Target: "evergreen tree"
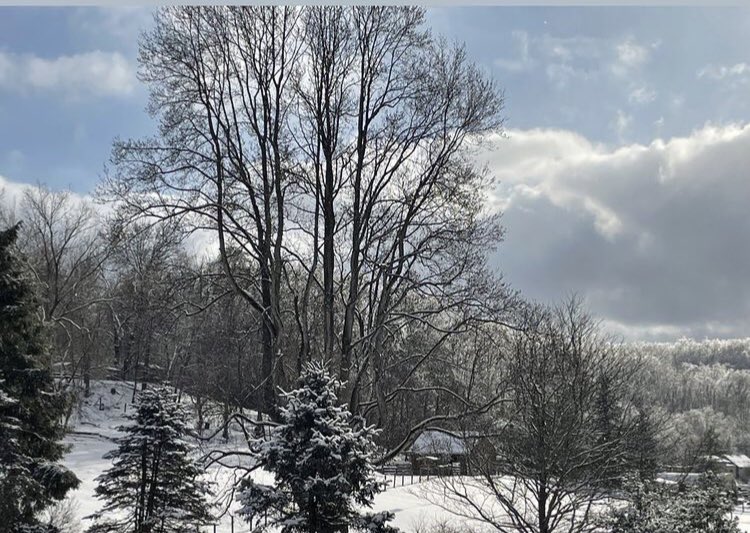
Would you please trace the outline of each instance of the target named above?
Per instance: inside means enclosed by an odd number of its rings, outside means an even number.
[[[645,482],[635,478],[625,482],[625,488],[630,500],[628,505],[614,509],[603,525],[605,530],[614,533],[740,533],[737,518],[732,516],[733,502],[731,495],[716,476],[708,473],[697,486],[679,488],[652,481]]]
[[[185,439],[188,432],[188,414],[186,408],[177,402],[175,394],[168,389],[157,387],[143,391],[138,395],[135,413],[128,417],[135,423],[118,428],[126,434],[117,440],[118,447],[104,456],[113,460],[113,465],[97,478],[96,495],[106,502],[100,511],[91,516],[96,521],[89,529],[89,533],[117,532],[126,533],[164,533],[194,531],[196,526],[210,523],[212,519],[207,498],[210,494],[210,485],[199,478],[203,471],[191,455],[195,448]]]
[[[0,523],[11,532],[45,531],[38,521],[39,513],[54,502],[63,499],[67,492],[78,485],[79,481],[74,474],[60,464],[65,448],[60,441],[65,434],[60,420],[66,404],[55,391],[53,379],[49,371],[42,366],[44,351],[44,339],[41,318],[36,314],[37,303],[32,284],[25,274],[19,259],[13,249],[19,226],[0,232]]]
[[[652,480],[656,477],[659,464],[659,445],[657,439],[657,429],[652,412],[646,406],[638,406],[632,430],[627,443],[628,452],[627,457],[630,469],[638,474],[641,481]]]
[[[267,517],[258,527],[280,527],[283,533],[299,532],[326,533],[346,530],[350,527],[373,532],[392,532],[397,530],[386,523],[392,518],[392,513],[366,514],[361,516],[355,506],[371,506],[375,494],[381,490],[381,485],[374,479],[371,460],[375,430],[339,404],[336,394],[341,384],[327,372],[323,366],[312,363],[304,368],[296,390],[282,394],[286,405],[280,409],[280,425],[274,428],[269,439],[254,441],[258,464],[274,474],[275,482],[270,485],[260,484],[248,477],[241,484],[242,512],[250,522],[255,517]]]

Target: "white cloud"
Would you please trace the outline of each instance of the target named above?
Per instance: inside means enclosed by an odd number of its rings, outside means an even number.
[[[493,204],[502,207],[507,228],[506,243],[499,249],[498,264],[508,280],[532,298],[548,301],[558,300],[573,290],[585,296],[594,312],[630,337],[669,336],[671,332],[698,337],[709,335],[731,336],[741,334],[750,322],[750,286],[746,280],[750,265],[750,247],[746,246],[750,228],[747,206],[750,201],[750,184],[745,175],[750,162],[750,125],[707,125],[687,136],[613,148],[596,144],[573,132],[557,130],[509,131],[508,140],[498,142],[496,151],[485,156],[488,166],[500,180]]]
[[[632,104],[644,104],[652,102],[656,99],[657,94],[655,90],[646,86],[638,86],[633,89],[628,96],[628,101]]]
[[[629,39],[616,45],[616,60],[612,66],[612,70],[615,75],[621,76],[625,76],[644,65],[650,58],[650,52],[649,48],[637,43],[633,39]]]
[[[613,127],[618,136],[621,141],[623,140],[632,123],[633,119],[632,115],[626,113],[618,109],[615,119],[613,123]]]
[[[564,89],[574,84],[579,85],[583,82],[610,80],[622,86],[622,78],[627,77],[629,82],[626,86],[625,96],[630,104],[644,104],[655,100],[657,95],[655,90],[642,80],[642,68],[651,58],[652,52],[661,46],[659,41],[648,44],[640,44],[631,37],[625,40],[606,39],[579,35],[561,37],[548,34],[531,35],[523,31],[517,31],[512,34],[516,44],[517,53],[510,57],[504,57],[494,60],[496,66],[510,72],[528,71],[538,69],[542,71],[550,82],[558,89]]]
[[[78,97],[89,95],[110,95],[121,96],[131,94],[136,86],[135,72],[128,60],[122,54],[115,52],[111,53],[98,51],[84,53],[53,58],[44,58],[27,54],[22,55],[0,52],[0,89],[22,92],[30,89],[44,91],[60,91],[67,96]]]
[[[1,175],[0,176],[0,209],[7,209],[14,212],[22,199],[25,191],[31,188],[31,185],[15,182]]]
[[[0,226],[5,220],[5,213],[10,221],[23,220],[24,196],[30,191],[36,189],[37,185],[19,182],[0,175]],[[183,244],[187,252],[198,260],[211,259],[218,253],[218,242],[214,233],[208,230],[202,229],[189,234]],[[103,204],[95,202],[93,196],[66,190],[72,206],[77,206],[84,204],[92,207],[102,225],[106,218],[114,214],[116,208],[115,204],[109,203]]]
[[[24,195],[29,191],[36,189],[39,185],[15,181],[0,174],[0,210],[5,209],[22,219],[23,215],[20,211],[23,201]],[[67,190],[72,205],[88,204],[94,206],[94,201],[91,195],[85,194],[81,194]],[[108,206],[97,205],[95,211],[102,215],[109,214],[110,210]],[[46,187],[46,184],[41,183],[40,185]],[[58,190],[55,187],[51,190]]]
[[[535,63],[530,54],[530,40],[527,32],[518,30],[512,32],[512,36],[516,44],[517,54],[515,58],[497,58],[494,62],[495,66],[507,71],[518,72],[531,69]]]
[[[720,80],[732,77],[745,77],[746,75],[750,75],[750,64],[742,62],[730,66],[724,65],[708,65],[699,70],[697,74],[698,78],[709,78],[715,80]]]

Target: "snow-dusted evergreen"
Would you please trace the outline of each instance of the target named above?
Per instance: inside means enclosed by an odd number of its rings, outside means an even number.
[[[210,494],[210,485],[201,479],[202,469],[193,457],[194,446],[186,440],[189,416],[186,408],[177,402],[175,394],[167,388],[159,387],[142,391],[138,397],[136,412],[129,417],[134,423],[119,428],[125,434],[117,440],[117,448],[104,457],[113,460],[113,465],[97,478],[96,496],[105,501],[103,508],[92,516],[95,522],[89,529],[90,533],[118,532],[125,533],[163,533],[195,531],[196,526],[210,523],[212,518],[207,498]]]
[[[626,481],[625,485],[629,498],[629,504],[614,511],[606,530],[610,533],[740,533],[737,518],[732,515],[733,507],[732,497],[718,477],[708,473],[697,486],[672,486],[651,481],[646,482],[636,479]]]
[[[241,484],[242,514],[250,521],[259,520],[258,527],[262,529],[279,527],[284,533],[299,532],[324,533],[336,531],[345,531],[349,528],[378,532],[397,531],[386,523],[392,518],[391,513],[361,514],[357,507],[370,507],[375,495],[382,488],[373,475],[371,456],[374,450],[373,440],[376,430],[341,406],[336,395],[341,383],[333,378],[321,364],[311,363],[306,366],[299,380],[298,388],[282,395],[285,406],[280,409],[280,425],[274,428],[269,439],[255,441],[258,464],[274,474],[275,482],[271,485],[260,484],[248,477]]]
[[[44,349],[42,322],[36,312],[37,304],[32,285],[27,277],[13,248],[18,232],[18,225],[0,233],[0,530],[14,533],[18,532],[51,531],[48,527],[39,524],[38,514],[54,502],[63,499],[67,492],[78,485],[78,478],[59,463],[65,450],[60,441],[64,432],[60,421],[65,403],[55,392],[52,375],[41,366]]]

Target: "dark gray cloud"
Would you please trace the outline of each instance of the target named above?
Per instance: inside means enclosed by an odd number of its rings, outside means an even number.
[[[508,140],[499,141],[486,162],[501,181],[495,195],[495,204],[504,211],[507,238],[494,259],[509,281],[533,299],[555,302],[573,290],[585,296],[592,311],[604,319],[611,330],[632,338],[720,337],[747,336],[750,319],[750,126],[728,126],[720,127],[707,126],[684,138],[612,148],[594,144],[574,133],[557,130],[510,131]]]

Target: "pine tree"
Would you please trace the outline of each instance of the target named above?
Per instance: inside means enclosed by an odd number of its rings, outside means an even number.
[[[36,312],[37,303],[33,288],[13,248],[19,229],[17,225],[0,233],[0,523],[12,532],[45,531],[37,519],[39,513],[54,502],[63,499],[69,490],[77,487],[79,481],[72,472],[60,464],[65,448],[60,441],[65,434],[60,422],[65,403],[55,391],[53,379],[49,371],[42,366],[44,351],[44,338],[42,322]]]
[[[200,478],[203,471],[199,464],[190,457],[195,448],[185,438],[188,433],[188,414],[184,406],[177,402],[176,395],[167,388],[157,387],[140,392],[134,414],[129,415],[134,424],[118,428],[126,434],[117,440],[118,447],[104,456],[113,461],[113,465],[97,478],[96,496],[106,502],[100,511],[91,516],[96,521],[89,529],[89,533],[119,532],[126,533],[164,533],[194,531],[196,526],[210,523],[212,519],[207,498],[211,493],[209,484]]]
[[[275,482],[271,485],[260,484],[248,477],[241,484],[242,513],[251,523],[255,517],[265,517],[259,528],[278,527],[285,533],[297,532],[326,533],[344,531],[350,528],[384,533],[398,531],[386,523],[392,518],[392,513],[367,514],[361,515],[355,506],[371,507],[375,494],[381,490],[381,485],[374,479],[371,460],[375,430],[360,418],[352,416],[346,407],[340,406],[336,394],[341,384],[328,373],[322,365],[313,363],[305,366],[296,390],[281,394],[286,404],[280,410],[280,425],[274,428],[269,439],[255,441],[258,464],[274,474]]]

